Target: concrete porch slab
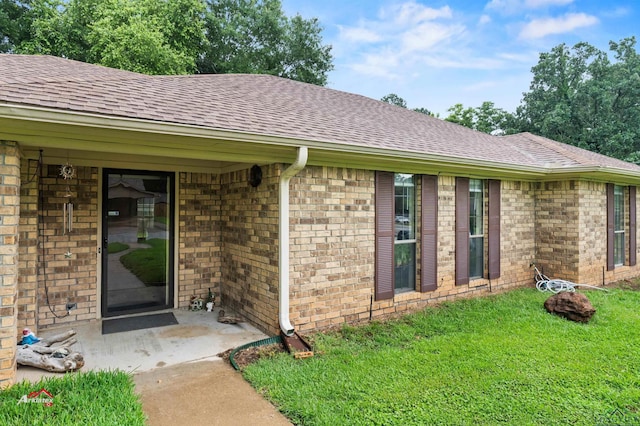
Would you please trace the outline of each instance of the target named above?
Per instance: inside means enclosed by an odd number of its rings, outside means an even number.
[[[71,348],[83,354],[86,365],[79,371],[100,370],[121,370],[135,374],[188,362],[217,359],[217,354],[231,348],[269,337],[248,323],[226,324],[217,322],[219,307],[212,312],[180,310],[172,310],[179,324],[155,328],[102,335],[100,320],[83,324],[63,326],[45,330],[37,337],[44,338],[71,329],[76,330],[77,343]],[[61,373],[51,373],[31,367],[18,366],[17,381],[28,380],[34,382],[45,376],[57,376]]]

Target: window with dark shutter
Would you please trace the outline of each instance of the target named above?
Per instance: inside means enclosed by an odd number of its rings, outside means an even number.
[[[614,242],[615,238],[614,229],[614,187],[615,185],[611,183],[607,183],[606,187],[607,219],[607,270],[610,271],[614,269],[615,262],[614,259]]]
[[[455,266],[456,270],[455,275],[455,285],[464,285],[469,283],[469,178],[456,177],[455,202]]]
[[[375,257],[376,261],[375,266],[375,300],[381,300],[393,298],[394,292],[394,220],[394,174],[387,172],[376,172],[376,184],[375,205],[376,217],[375,224],[376,228],[375,243],[376,250]]]
[[[501,182],[498,180],[489,180],[488,184],[489,206],[488,204],[489,216],[488,253],[488,267],[489,279],[495,279],[500,277],[500,220],[501,198]]]
[[[636,252],[637,248],[636,243],[636,234],[637,230],[636,221],[636,186],[630,186],[629,189],[629,266],[636,266]]]
[[[421,281],[420,290],[423,292],[437,290],[437,238],[438,184],[438,177],[433,175],[422,175],[421,214],[421,276]]]

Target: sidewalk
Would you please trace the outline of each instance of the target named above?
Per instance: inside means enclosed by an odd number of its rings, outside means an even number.
[[[178,424],[186,424],[190,426],[209,425],[292,425],[289,421],[271,404],[255,391],[242,377],[240,373],[221,359],[180,364],[134,375],[137,392],[141,395],[144,411],[148,418],[150,426],[172,426]]]

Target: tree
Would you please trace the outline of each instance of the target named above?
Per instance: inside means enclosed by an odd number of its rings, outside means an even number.
[[[24,19],[28,9],[25,3],[12,0],[0,0],[0,53],[12,52],[15,48],[16,43],[26,37],[25,30]]]
[[[469,128],[474,128],[474,111],[472,107],[465,108],[460,102],[451,107],[446,111],[450,113],[445,119],[445,121],[456,123]]]
[[[620,43],[610,42],[610,48],[616,61],[610,61],[606,53],[586,43],[579,43],[570,48],[563,44],[555,47],[550,52],[541,54],[538,64],[531,69],[534,75],[529,92],[524,94],[523,101],[516,111],[515,131],[527,131],[617,158],[635,160],[640,158],[640,59],[635,48],[635,37],[623,39]]]
[[[182,74],[196,71],[195,59],[204,40],[203,27],[204,4],[199,0],[72,0],[65,2],[54,0],[34,0],[30,6],[30,37],[16,46],[16,52],[32,54],[48,54],[118,68],[151,74]]]
[[[185,74],[195,72],[197,56],[203,41],[203,22],[204,6],[200,0],[144,0],[140,1],[124,0],[102,0],[96,10],[96,18],[87,37],[90,47],[91,62],[99,63],[106,66],[150,74]]]
[[[491,134],[504,133],[507,129],[511,114],[500,108],[496,108],[493,102],[484,101],[481,106],[476,108],[474,112],[475,116],[474,128],[478,131]]]
[[[315,84],[324,85],[327,81],[327,74],[332,68],[331,46],[322,45],[321,28],[316,18],[306,20],[298,16],[289,19],[283,14],[280,0],[128,0],[28,0],[22,1],[0,0],[0,51],[33,54],[46,54],[150,74],[223,73],[265,73]]]
[[[450,113],[445,119],[445,121],[453,122],[478,131],[491,134],[502,134],[506,133],[513,119],[511,114],[500,108],[496,108],[493,102],[485,101],[480,107],[474,108],[469,107],[465,108],[462,104],[458,103],[446,110]]]
[[[401,97],[394,93],[390,93],[390,94],[383,96],[380,100],[383,102],[394,105],[404,108],[407,108],[407,104],[405,100]],[[413,108],[412,110],[426,115],[435,116],[432,112],[425,108],[420,107],[418,108]]]
[[[412,110],[426,115],[433,116],[434,116],[433,112],[425,108],[421,107],[417,108],[415,108]]]
[[[405,100],[401,97],[396,94],[392,93],[389,94],[384,96],[380,99],[383,102],[394,105],[404,108],[407,108],[407,104]]]
[[[205,19],[205,28],[207,44],[198,61],[198,73],[261,73],[274,75],[323,86],[327,83],[327,73],[333,69],[331,50],[331,46],[322,44],[321,29],[317,18],[306,20],[298,15],[290,19],[284,15],[280,0],[209,0]]]

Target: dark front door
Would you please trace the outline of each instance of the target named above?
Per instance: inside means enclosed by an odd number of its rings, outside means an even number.
[[[102,268],[102,317],[111,316],[170,308],[173,307],[173,250],[174,175],[169,173],[152,172],[112,169],[105,169],[103,173]]]

